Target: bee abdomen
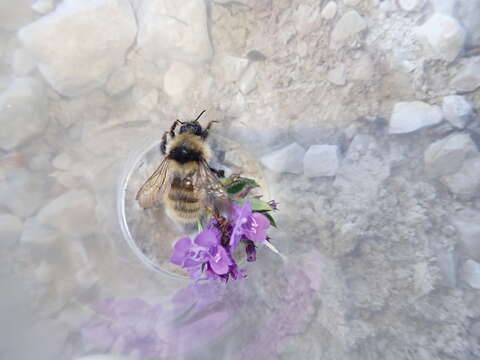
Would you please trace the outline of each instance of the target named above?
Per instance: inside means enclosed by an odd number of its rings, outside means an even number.
[[[202,209],[201,202],[192,188],[180,187],[182,186],[172,186],[167,196],[168,211],[169,215],[178,221],[188,223],[193,223],[200,217]]]

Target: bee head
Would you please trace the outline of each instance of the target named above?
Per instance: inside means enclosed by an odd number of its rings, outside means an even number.
[[[188,122],[182,125],[179,130],[180,134],[186,133],[190,133],[201,137],[203,130],[201,126],[197,121],[192,121],[194,122]]]

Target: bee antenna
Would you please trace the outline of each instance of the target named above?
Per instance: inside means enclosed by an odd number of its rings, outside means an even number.
[[[197,117],[194,121],[194,122],[198,122],[199,118],[208,110],[203,110]]]

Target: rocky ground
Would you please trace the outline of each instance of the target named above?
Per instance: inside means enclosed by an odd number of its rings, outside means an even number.
[[[82,341],[79,328],[94,313],[90,305],[108,297],[134,297],[160,304],[183,285],[145,269],[124,244],[116,216],[116,187],[129,154],[150,139],[159,138],[175,118],[190,119],[206,108],[208,118],[220,120],[216,132],[241,144],[263,164],[271,194],[281,204],[274,244],[287,256],[285,261],[263,250],[249,270],[249,280],[236,291],[244,303],[226,300],[221,314],[233,314],[239,325],[214,343],[199,345],[194,354],[171,350],[157,353],[168,358],[355,359],[480,359],[480,78],[480,1],[476,0],[183,0],[15,0],[0,0],[0,215],[1,293],[0,358],[13,359],[68,359],[96,353],[120,353],[146,359],[118,340],[99,347]]]

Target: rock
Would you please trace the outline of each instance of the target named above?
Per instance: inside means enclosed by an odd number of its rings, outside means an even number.
[[[453,90],[460,92],[471,92],[475,90],[480,87],[480,56],[463,59],[460,61],[456,72],[452,77],[450,81],[450,85]]]
[[[476,209],[464,209],[452,216],[451,220],[456,229],[459,240],[459,246],[463,255],[470,259],[480,262],[480,211]]]
[[[433,6],[436,13],[438,13],[448,15],[453,15],[457,0],[430,0]]]
[[[470,329],[470,331],[475,337],[480,338],[480,320],[477,320],[477,321],[473,323]]]
[[[471,287],[475,289],[480,289],[480,263],[476,262],[472,260],[468,260],[464,263],[462,271],[463,269],[462,277],[464,282],[465,282]]]
[[[18,36],[25,47],[37,59],[40,72],[55,90],[67,96],[78,96],[104,84],[111,72],[122,65],[125,54],[134,41],[136,34],[136,23],[134,14],[128,0],[86,0],[84,1],[64,1],[57,7],[55,11],[26,26],[19,31]]]
[[[296,174],[303,174],[303,160],[305,153],[305,149],[296,143],[293,143],[285,147],[262,157],[260,162],[267,168],[276,172],[284,172]]]
[[[32,72],[36,68],[36,64],[31,54],[27,53],[29,52],[22,48],[16,50],[13,55],[11,67],[16,76],[25,76]]]
[[[105,90],[110,96],[114,96],[122,94],[129,90],[135,83],[135,75],[130,69],[126,67],[122,67],[114,72],[110,77],[106,85]]]
[[[437,260],[440,272],[441,280],[440,278],[440,283],[445,286],[453,288],[456,286],[456,260],[453,252],[449,252],[447,253],[438,255]]]
[[[132,91],[131,96],[132,101],[135,106],[141,114],[147,114],[154,110],[158,103],[159,93],[157,89],[149,87],[135,86]]]
[[[467,47],[474,48],[480,46],[480,1],[476,0],[459,0],[456,9],[456,14],[458,19],[460,20],[467,32]]]
[[[442,107],[444,116],[451,124],[453,126],[460,129],[463,129],[473,117],[473,108],[471,104],[462,96],[457,96],[453,95],[444,97]]]
[[[367,28],[367,24],[363,17],[359,15],[357,11],[353,10],[350,10],[343,15],[341,19],[337,22],[331,34],[330,43],[330,49],[338,49],[342,47],[348,39]]]
[[[451,192],[462,197],[466,198],[470,198],[477,195],[480,190],[480,157],[474,157],[476,158],[469,159],[465,161],[459,171],[455,173],[441,178],[441,182],[445,184],[449,188]]]
[[[9,247],[15,244],[20,238],[22,232],[22,228],[23,224],[21,219],[19,217],[9,214],[0,214],[0,248],[4,249]]]
[[[421,8],[425,5],[425,1],[423,0],[398,0],[399,6],[405,11],[410,11],[408,12],[421,10]]]
[[[32,4],[31,8],[36,12],[41,14],[45,14],[52,11],[54,9],[55,5],[53,0],[37,0]]]
[[[310,177],[335,176],[339,166],[339,162],[338,147],[335,145],[312,145],[307,151],[303,159],[304,172],[305,176]]]
[[[0,147],[6,151],[11,150],[38,135],[42,133],[46,127],[48,122],[47,107],[47,101],[42,84],[32,78],[16,78],[7,90],[0,94],[0,122],[1,126],[0,137]]]
[[[238,85],[240,90],[243,94],[247,94],[254,90],[257,86],[256,79],[257,72],[255,64],[251,63],[248,67],[243,74],[240,80]]]
[[[216,77],[223,80],[227,82],[238,82],[248,65],[250,61],[246,58],[239,57],[228,55],[217,55],[214,59],[212,66],[212,70]]]
[[[362,81],[366,81],[371,80],[373,76],[375,71],[373,62],[369,54],[365,52],[365,53],[360,54],[359,58],[354,63],[351,71],[350,76],[352,80]]]
[[[204,0],[187,0],[179,2],[174,0],[146,0],[141,4],[137,15],[139,26],[137,41],[137,46],[146,57],[153,61],[163,57],[184,62],[195,63],[203,62],[211,58],[213,52],[208,32],[206,4]]]
[[[338,7],[335,1],[329,1],[325,6],[322,11],[321,14],[322,18],[329,20],[334,18],[337,12],[337,9]]]
[[[346,78],[345,67],[342,63],[335,68],[329,71],[327,77],[328,80],[333,84],[338,86],[342,86],[346,84]]]
[[[70,169],[73,163],[73,161],[70,155],[66,153],[61,153],[52,160],[52,165],[56,168],[60,170],[66,170]]]
[[[163,88],[166,94],[172,97],[178,97],[186,91],[186,89],[190,86],[194,79],[195,75],[194,71],[191,66],[181,62],[173,62],[165,74]]]
[[[355,6],[361,1],[359,0],[343,0],[344,4],[348,6]]]
[[[427,149],[424,156],[426,172],[431,176],[441,176],[453,174],[461,168],[465,159],[469,156],[479,154],[476,146],[469,135],[464,133],[455,133],[431,144]]]
[[[418,101],[414,101],[412,102],[400,102],[396,104],[392,113],[390,121],[389,134],[398,134],[409,133],[425,127],[432,126],[438,124],[442,121],[442,110],[437,106]]]
[[[455,60],[463,49],[466,35],[464,30],[455,18],[441,14],[435,14],[429,18],[426,23],[416,29],[419,39],[424,42],[425,46],[430,48],[433,58],[442,59],[449,62]]]
[[[13,4],[11,0],[0,0],[0,28],[9,31],[15,31],[26,24],[30,23],[33,17],[33,13],[31,9],[31,0],[16,0]]]

